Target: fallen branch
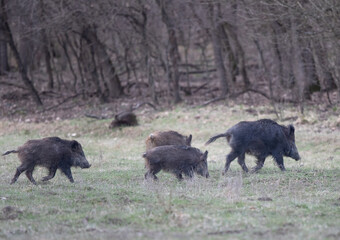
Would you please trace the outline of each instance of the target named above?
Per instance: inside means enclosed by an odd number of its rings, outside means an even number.
[[[152,103],[148,102],[144,102],[139,104],[135,107],[132,107],[131,111],[137,110],[138,109],[144,105],[148,105],[154,109],[154,110],[158,110],[157,109]]]
[[[101,116],[97,116],[88,114],[84,114],[85,117],[91,118],[99,120],[103,120],[106,119],[114,117],[112,116],[105,116],[107,117]]]
[[[180,74],[183,75],[199,74],[205,73],[214,72],[217,70],[215,69],[210,69],[206,70],[200,70],[194,71],[182,72],[181,70]]]
[[[145,105],[149,105],[151,107],[155,110],[157,110],[157,108],[151,103],[147,102],[143,102],[143,103],[138,104],[134,107],[130,107],[130,109],[129,110],[125,110],[113,115],[105,116],[98,116],[90,114],[84,114],[85,117],[91,118],[99,120],[102,120],[109,119],[124,113],[127,112],[131,112],[138,109],[143,106]]]
[[[193,90],[193,93],[196,93],[210,83],[210,81],[207,81],[207,82],[198,87],[196,88],[198,89]]]
[[[4,81],[0,81],[0,84],[10,86],[16,87],[22,89],[28,90],[26,87],[12,83]]]
[[[232,97],[232,98],[236,98],[248,92],[252,92],[257,93],[261,95],[270,100],[272,99],[268,96],[268,95],[261,91],[254,89],[248,88],[238,93],[233,94]],[[276,101],[275,99],[272,100]]]
[[[78,93],[76,94],[66,98],[57,104],[45,109],[39,112],[40,113],[52,110],[52,109],[56,108],[70,100],[75,98],[82,94],[83,93]]]
[[[215,98],[206,102],[199,106],[200,107],[204,107],[212,103],[224,100],[227,98],[225,97],[219,97]]]

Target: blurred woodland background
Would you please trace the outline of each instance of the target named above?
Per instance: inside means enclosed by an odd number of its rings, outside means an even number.
[[[219,100],[256,97],[257,104],[263,100],[274,104],[284,102],[295,103],[303,113],[303,107],[307,102],[326,103],[332,106],[340,102],[340,1],[332,0],[177,0],[1,0],[0,23],[0,80],[2,104],[2,114],[6,114],[19,105],[29,102],[47,108],[61,105],[73,99],[96,100],[100,103],[127,101],[137,102],[146,101],[156,105],[166,104],[171,105],[185,101],[190,104],[208,104]],[[53,105],[50,99],[56,99],[57,104]]]

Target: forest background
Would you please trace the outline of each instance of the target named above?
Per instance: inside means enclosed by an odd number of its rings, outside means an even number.
[[[126,110],[143,102],[148,102],[166,108],[181,102],[196,106],[224,100],[253,105],[270,103],[279,118],[280,108],[285,102],[299,107],[299,112],[303,114],[305,105],[319,103],[334,107],[340,102],[340,2],[335,0],[310,0],[296,1],[274,0],[266,1],[240,0],[219,1],[143,0],[112,1],[108,0],[91,1],[83,0],[78,1],[18,0],[9,1],[1,0],[0,55],[1,116],[20,116],[24,114],[35,113],[41,119],[48,119],[61,109],[74,109],[60,116],[71,117],[78,113],[76,109],[93,104],[111,103],[106,107],[114,112]]]

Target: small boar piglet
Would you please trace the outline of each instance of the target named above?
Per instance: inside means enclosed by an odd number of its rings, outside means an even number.
[[[153,148],[158,146],[171,145],[180,145],[191,146],[192,136],[193,135],[185,136],[175,131],[156,131],[158,132],[151,133],[147,139],[146,140],[146,149],[147,151]]]
[[[152,149],[143,154],[143,156],[145,159],[145,165],[148,170],[145,174],[145,179],[151,177],[157,181],[157,173],[162,170],[174,174],[179,180],[183,180],[183,174],[192,179],[194,172],[204,177],[208,178],[209,176],[207,160],[208,151],[202,153],[199,149],[187,146],[175,145],[166,145],[164,146],[159,146]]]
[[[295,142],[295,129],[293,125],[284,126],[278,124],[274,121],[267,119],[262,119],[257,121],[242,121],[228,129],[226,133],[216,135],[212,137],[207,141],[206,145],[221,137],[225,137],[227,140],[231,148],[231,152],[227,155],[225,167],[223,174],[224,174],[228,171],[230,164],[234,159],[238,158],[238,162],[244,172],[248,172],[248,169],[245,163],[245,153],[255,156],[257,160],[256,165],[252,170],[252,172],[256,172],[263,167],[266,157],[272,156],[280,169],[283,171],[285,170],[283,156],[289,157],[299,161],[300,157]]]
[[[32,175],[35,168],[35,166],[43,166],[49,170],[49,174],[42,179],[43,182],[51,179],[55,176],[57,169],[60,169],[68,178],[72,183],[74,182],[71,171],[71,167],[89,168],[91,166],[88,162],[83,151],[81,144],[74,140],[70,141],[61,139],[57,137],[49,137],[37,140],[30,140],[16,150],[8,151],[2,155],[6,155],[12,153],[18,153],[18,156],[22,164],[17,169],[11,183],[12,184],[16,182],[21,173],[25,172],[28,179],[34,184],[36,184],[36,182]]]

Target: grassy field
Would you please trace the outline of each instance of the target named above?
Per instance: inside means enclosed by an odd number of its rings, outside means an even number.
[[[302,160],[298,162],[285,157],[286,172],[282,173],[269,157],[259,174],[243,174],[239,165],[234,161],[226,177],[221,175],[225,160],[225,156],[230,150],[225,140],[220,139],[205,148],[204,144],[212,135],[223,132],[231,126],[241,120],[256,120],[262,118],[276,118],[266,107],[257,108],[257,114],[252,114],[243,106],[228,107],[221,105],[198,109],[179,107],[170,111],[154,112],[139,112],[139,126],[112,130],[108,130],[109,120],[93,120],[84,118],[43,123],[0,121],[0,152],[14,149],[30,139],[53,136],[70,139],[77,139],[82,145],[87,158],[92,165],[90,169],[73,168],[74,185],[58,171],[55,178],[46,183],[38,180],[47,174],[44,168],[37,168],[33,175],[38,182],[37,186],[32,185],[23,173],[14,185],[9,184],[19,163],[16,154],[1,157],[0,172],[0,239],[151,239],[287,239],[340,239],[340,143],[339,116],[332,112],[321,120],[318,112],[307,108],[303,118],[288,107],[283,113],[286,118],[298,116],[297,120],[279,122],[286,125],[294,122],[296,130],[296,141]],[[161,172],[158,176],[160,181],[144,180],[144,161],[141,156],[145,150],[144,140],[153,130],[176,130],[186,135],[193,134],[192,146],[208,151],[209,179],[198,177],[180,182],[172,175]],[[247,167],[255,166],[254,158],[246,156]]]

